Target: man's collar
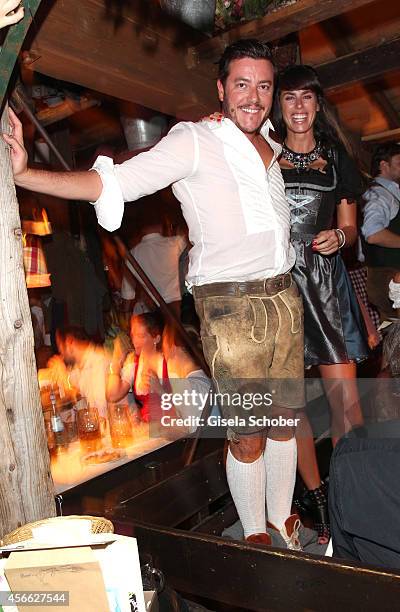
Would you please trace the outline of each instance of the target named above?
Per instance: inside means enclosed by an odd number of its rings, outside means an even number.
[[[274,154],[273,156],[274,160],[280,155],[282,150],[282,146],[273,139],[270,135],[270,130],[274,131],[274,128],[270,120],[271,119],[267,119],[262,126],[260,130],[260,133],[264,139],[268,142],[272,149]],[[230,119],[226,117],[223,117],[221,122],[213,121],[208,120],[207,125],[212,131],[217,130],[225,124],[229,126],[244,136],[246,136],[235,123]]]
[[[397,197],[399,197],[400,189],[400,188],[399,184],[395,181],[393,181],[382,176],[378,176],[373,180],[379,184],[380,184],[388,189]]]
[[[270,119],[267,119],[261,128],[261,134],[272,148],[274,152],[274,157],[280,155],[282,151],[282,145],[277,142],[270,136],[270,130],[275,131]]]

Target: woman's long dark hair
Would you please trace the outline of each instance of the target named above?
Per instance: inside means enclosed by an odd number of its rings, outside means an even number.
[[[291,65],[282,71],[278,76],[274,102],[273,117],[273,124],[278,136],[282,142],[286,139],[287,131],[286,126],[283,119],[280,101],[280,96],[283,91],[309,90],[315,93],[320,108],[317,113],[314,125],[314,134],[316,141],[320,141],[323,146],[328,149],[335,146],[343,146],[350,156],[354,157],[354,153],[353,148],[340,125],[326,99],[316,71],[312,67],[305,65]]]

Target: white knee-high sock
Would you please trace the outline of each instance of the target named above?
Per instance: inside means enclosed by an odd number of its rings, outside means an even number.
[[[279,529],[283,528],[286,519],[291,515],[291,508],[295,483],[297,460],[297,445],[294,437],[286,441],[279,441],[268,438],[267,441],[264,456],[266,471],[266,496],[268,520],[272,524]]]
[[[234,457],[229,448],[227,456],[226,468],[227,478],[231,494],[244,530],[245,537],[253,534],[266,532],[265,501],[265,488],[266,478],[264,460],[262,455],[255,461],[251,463],[246,463],[239,461]]]

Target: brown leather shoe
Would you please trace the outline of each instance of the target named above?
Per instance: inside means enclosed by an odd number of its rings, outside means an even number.
[[[268,522],[267,526],[279,532],[282,537],[285,541],[288,549],[290,550],[303,551],[299,539],[299,534],[298,532],[301,526],[301,521],[299,515],[293,514],[287,518],[282,529],[279,529],[272,524]]]
[[[253,534],[245,538],[246,541],[254,544],[267,546],[271,546],[272,542],[271,537],[268,533],[256,533],[258,534]]]

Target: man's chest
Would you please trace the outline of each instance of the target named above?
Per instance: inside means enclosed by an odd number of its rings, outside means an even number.
[[[264,165],[265,169],[268,169],[270,165],[273,158],[273,153],[272,149],[269,144],[265,140],[265,139],[260,136],[252,143],[262,161]]]

